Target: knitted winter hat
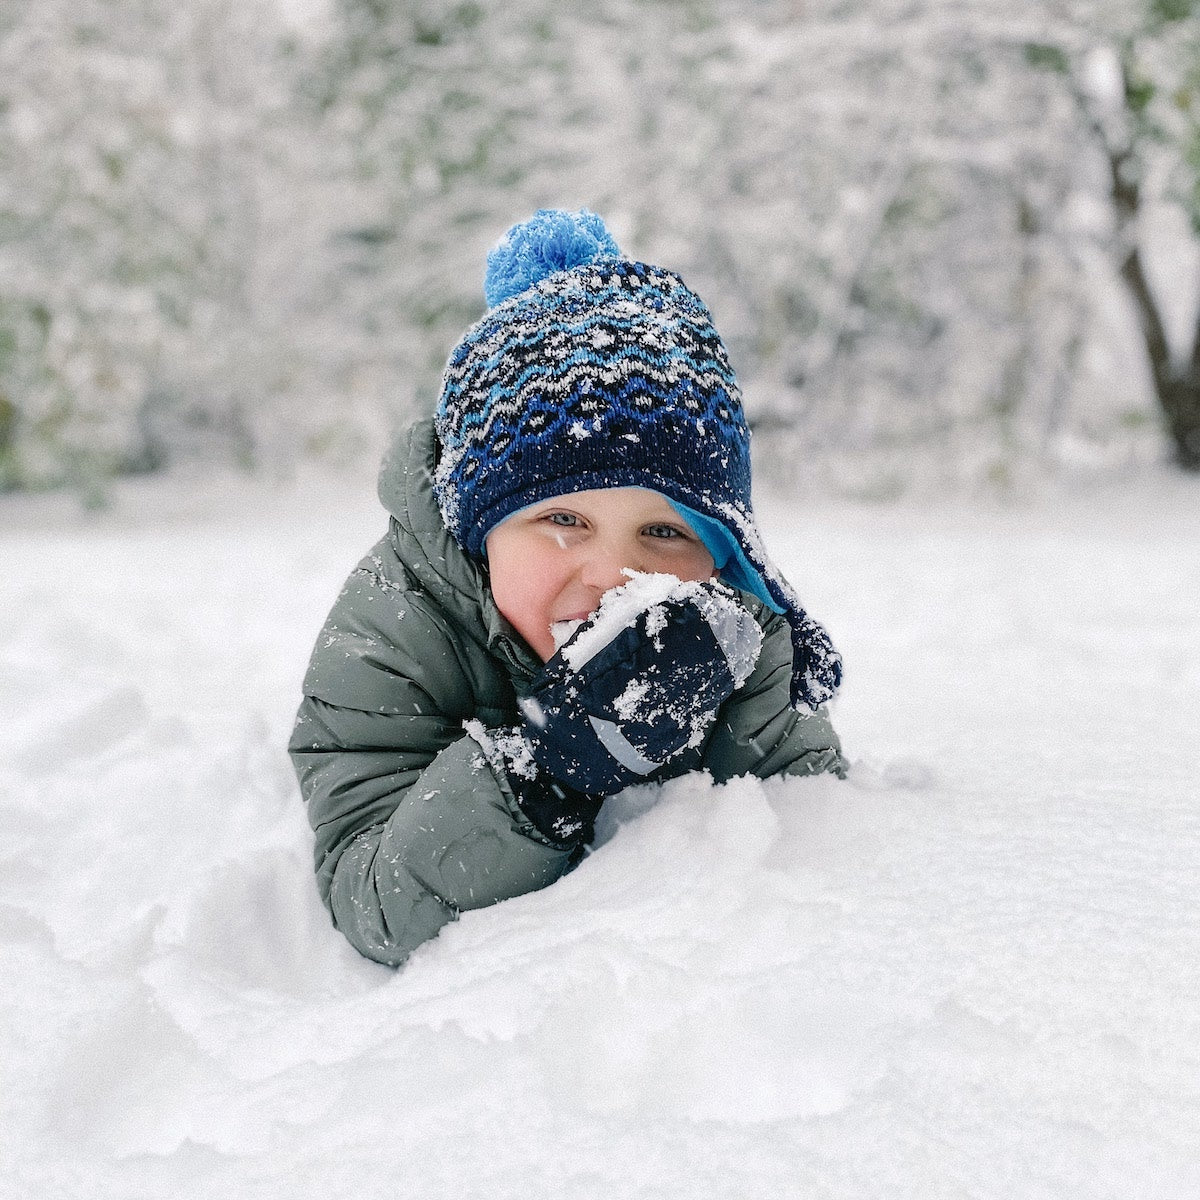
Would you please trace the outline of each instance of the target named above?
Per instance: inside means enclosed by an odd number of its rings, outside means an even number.
[[[466,334],[447,362],[435,424],[441,450],[432,485],[446,526],[468,555],[482,561],[486,535],[504,518],[526,506],[561,494],[607,487],[639,486],[665,495],[705,542],[725,581],[752,593],[788,618],[794,647],[791,703],[815,709],[837,691],[842,661],[822,627],[806,615],[794,591],[766,555],[751,507],[749,436],[736,379],[705,304],[672,271],[625,259],[598,215],[585,211],[539,210],[530,221],[514,226],[489,255],[484,293],[490,309]]]

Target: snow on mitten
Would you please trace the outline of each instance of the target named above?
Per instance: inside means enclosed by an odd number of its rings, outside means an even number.
[[[518,806],[530,823],[547,839],[560,844],[576,846],[592,838],[595,820],[605,797],[599,794],[590,794],[561,783],[540,769],[534,760],[522,727],[486,728],[478,719],[469,719],[463,723],[466,732],[479,746],[485,756],[477,765],[485,761],[508,782]]]
[[[630,574],[630,582],[606,593],[597,612],[572,634],[535,678],[531,694],[521,701],[525,739],[538,766],[561,784],[584,793],[609,795],[651,776],[684,749],[700,746],[722,703],[750,676],[761,649],[762,631],[731,589],[715,581],[683,582],[671,575]]]

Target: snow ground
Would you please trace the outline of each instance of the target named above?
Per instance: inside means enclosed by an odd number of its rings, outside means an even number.
[[[1012,506],[765,508],[768,544],[845,653],[849,674],[834,716],[855,766],[851,781],[681,781],[611,801],[596,852],[554,888],[463,917],[396,974],[358,958],[329,926],[310,879],[308,831],[284,750],[308,648],[345,574],[383,527],[367,491],[168,480],[125,485],[108,511],[84,515],[63,499],[0,499],[0,1198],[509,1197],[1168,1198],[1200,1196],[1200,737],[1200,485],[1153,473]]]

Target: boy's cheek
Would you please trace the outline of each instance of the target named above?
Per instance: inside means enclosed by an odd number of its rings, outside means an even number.
[[[544,663],[554,652],[554,638],[551,632],[548,608],[540,598],[521,592],[498,592],[493,586],[493,597],[501,614]]]

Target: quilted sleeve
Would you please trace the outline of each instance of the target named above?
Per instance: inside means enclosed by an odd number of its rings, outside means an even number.
[[[338,927],[361,954],[395,966],[462,910],[480,907],[548,885],[568,869],[575,849],[545,839],[520,812],[507,779],[463,728],[464,720],[501,723],[507,713],[477,646],[474,653],[425,594],[409,585],[402,568],[381,543],[351,576],[326,621],[313,652],[289,749],[314,833],[318,887]]]

